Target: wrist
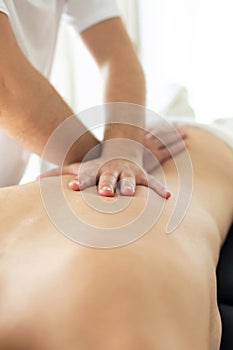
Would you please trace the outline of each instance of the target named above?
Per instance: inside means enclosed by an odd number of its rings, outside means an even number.
[[[87,161],[92,160],[98,158],[102,155],[103,144],[104,143],[100,142],[92,148],[87,154],[88,155],[86,155],[84,160]]]
[[[102,146],[102,153],[101,155],[106,158],[118,158],[127,159],[134,162],[141,164],[143,163],[143,148],[142,144],[136,141],[122,138],[119,138],[115,139],[105,140]]]

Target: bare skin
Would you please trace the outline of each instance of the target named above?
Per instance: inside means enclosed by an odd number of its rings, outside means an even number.
[[[48,80],[37,71],[23,54],[16,40],[8,18],[5,14],[0,12],[0,27],[1,31],[0,40],[1,51],[0,56],[0,123],[2,128],[15,139],[34,152],[41,155],[48,138],[57,127],[74,113],[57,92],[51,85]],[[101,22],[83,31],[81,37],[97,64],[102,74],[104,87],[104,102],[126,102],[144,105],[145,101],[145,80],[142,68],[129,37],[120,18],[113,18]],[[98,143],[92,133],[77,119],[75,127],[84,133],[83,137],[78,140],[69,151],[66,160],[67,164],[81,160],[90,149]],[[134,128],[120,131],[122,137],[142,140],[142,132]],[[106,139],[119,136],[119,130],[114,127],[108,127]],[[57,156],[51,152],[49,159],[54,163],[58,162]],[[64,146],[60,140],[57,149]],[[64,138],[69,138],[69,134],[63,134]]]
[[[178,178],[174,162],[169,159],[163,166],[167,183],[172,192],[172,197],[166,202],[162,215],[148,233],[134,243],[121,248],[104,250],[84,247],[77,244],[64,237],[51,223],[41,202],[38,182],[0,190],[1,219],[0,244],[0,348],[20,350],[85,350],[89,349],[158,350],[215,350],[219,349],[221,333],[221,324],[216,301],[216,282],[215,271],[221,246],[225,238],[233,217],[233,189],[232,185],[233,165],[232,151],[221,141],[204,130],[188,128],[188,147],[192,161],[194,173],[194,186],[191,203],[185,218],[172,235],[165,235],[165,228],[177,197]],[[63,176],[64,192],[67,202],[76,214],[93,225],[99,225],[103,227],[113,227],[117,224],[127,222],[137,216],[146,200],[147,188],[138,186],[135,195],[126,209],[117,214],[109,215],[98,213],[87,205],[79,192],[73,192],[66,189],[71,176]],[[56,191],[59,177],[52,177],[43,180],[48,189]],[[162,204],[164,200],[153,192],[156,207]],[[96,197],[96,189],[92,188],[88,190]],[[105,201],[114,201],[116,198],[106,198]],[[118,196],[116,201],[122,201],[123,197]],[[185,155],[179,154],[180,160]],[[153,215],[155,208],[150,208]]]
[[[45,146],[53,132],[64,122],[75,113],[72,110],[44,76],[38,72],[25,56],[18,45],[11,26],[10,21],[6,15],[0,12],[0,127],[15,140],[33,152],[42,155]],[[132,43],[122,22],[121,18],[110,18],[90,27],[81,33],[81,37],[96,62],[101,73],[104,87],[103,92],[103,102],[126,102],[144,106],[146,92],[144,72],[138,59]],[[66,165],[80,160],[99,142],[78,118],[73,118],[68,127],[62,129],[62,134],[56,144],[47,155],[47,159],[56,164],[60,164],[64,161]],[[124,118],[131,126],[111,124],[116,121],[116,115],[110,111],[106,118],[107,125],[104,134],[104,140],[119,138],[131,139],[143,144],[144,138],[143,129],[146,117],[142,114],[138,117],[137,124],[138,128],[134,127],[135,123],[135,113],[129,113]],[[124,163],[120,162],[117,157],[113,163],[113,168],[127,178],[123,173],[125,164],[130,168],[130,174],[138,185],[142,183],[143,173],[139,167],[132,167],[132,160],[136,160],[138,164],[142,165],[142,147],[124,147],[122,150],[119,142],[120,155],[127,159]],[[64,160],[62,154],[72,135],[78,135],[82,135],[72,144]],[[107,166],[101,174],[105,182],[110,186],[112,172]],[[113,191],[107,190],[104,183],[98,193],[103,196],[108,195]],[[105,156],[112,157],[111,149],[104,145],[102,151]],[[133,190],[128,194],[133,195]],[[93,166],[90,160],[90,168]],[[94,155],[95,159],[99,154]]]

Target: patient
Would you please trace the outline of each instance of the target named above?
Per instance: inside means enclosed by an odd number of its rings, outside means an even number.
[[[216,268],[220,250],[232,221],[233,213],[233,188],[232,184],[233,170],[233,155],[231,150],[222,140],[200,128],[185,128],[189,136],[187,142],[192,162],[194,175],[194,184],[190,206],[181,224],[169,235],[165,234],[166,227],[177,198],[179,179],[174,162],[172,158],[162,165],[167,184],[172,193],[172,197],[166,201],[153,192],[155,206],[149,209],[153,217],[157,207],[164,205],[164,210],[154,226],[142,237],[133,243],[116,249],[97,249],[85,247],[73,242],[60,233],[50,220],[41,200],[39,183],[35,182],[25,185],[6,188],[0,191],[1,220],[0,239],[0,349],[31,350],[168,350],[219,350],[221,334],[221,323],[216,298]],[[109,228],[136,218],[145,203],[149,189],[138,185],[135,195],[125,209],[115,214],[107,215],[97,212],[85,202],[80,192],[74,192],[67,189],[71,176],[63,176],[62,181],[67,202],[77,216],[93,225]],[[57,176],[42,180],[51,195],[59,185]],[[126,200],[118,195],[117,197],[100,199],[108,202]],[[88,189],[90,195],[96,196],[96,188]],[[177,156],[182,164],[183,152]]]

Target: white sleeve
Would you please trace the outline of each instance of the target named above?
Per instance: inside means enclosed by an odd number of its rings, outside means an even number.
[[[64,17],[69,23],[73,25],[75,29],[79,32],[81,32],[87,28],[97,23],[109,18],[117,17],[121,16],[121,12],[117,4],[116,0],[68,0],[67,3],[65,12]]]
[[[4,2],[5,1],[0,0],[0,12],[2,12],[8,15],[9,17],[9,13],[7,8]]]

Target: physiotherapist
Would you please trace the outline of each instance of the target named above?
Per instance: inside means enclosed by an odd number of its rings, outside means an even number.
[[[104,86],[104,102],[126,102],[145,106],[145,79],[143,71],[131,42],[120,17],[120,12],[115,0],[0,0],[0,165],[1,170],[0,179],[0,187],[11,185],[19,183],[25,169],[30,153],[34,152],[41,156],[49,138],[56,128],[74,113],[50,83],[49,78],[53,61],[59,26],[62,20],[67,21],[76,31],[80,36],[92,55],[102,74]],[[141,148],[129,146],[119,141],[117,147],[112,147],[110,142],[103,143],[101,154],[96,155],[96,159],[89,160],[87,164],[86,176],[80,180],[76,175],[70,185],[71,189],[78,190],[91,185],[93,181],[98,182],[98,194],[105,196],[113,196],[119,179],[121,180],[121,193],[127,195],[133,195],[137,184],[149,186],[164,198],[169,197],[169,192],[157,181],[142,170],[143,156]],[[88,130],[77,117],[76,128],[84,134],[71,147],[65,159],[64,166],[72,168],[72,164],[81,161],[86,154],[100,142]],[[122,139],[136,141],[143,145],[145,135],[142,129],[130,126],[106,124],[104,134],[104,141]],[[56,144],[56,150],[51,150],[48,160],[57,164],[56,154],[62,153],[63,144],[62,140]],[[114,113],[108,117],[108,123],[114,122]],[[144,118],[142,115],[139,125],[144,126]],[[64,132],[63,139],[69,138],[68,132]],[[94,175],[99,168],[97,181]],[[130,116],[132,124],[134,116]]]

